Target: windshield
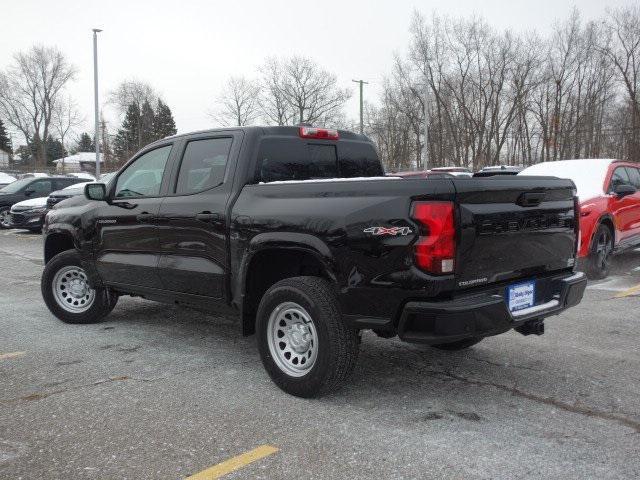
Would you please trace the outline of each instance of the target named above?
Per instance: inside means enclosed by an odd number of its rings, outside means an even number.
[[[9,194],[16,193],[25,186],[32,182],[34,178],[23,178],[25,179],[18,180],[9,184],[1,189],[0,188],[0,193],[7,193]]]

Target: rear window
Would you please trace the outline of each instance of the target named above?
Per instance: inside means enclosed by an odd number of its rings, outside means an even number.
[[[376,152],[372,145],[358,142],[340,142],[333,144],[308,143],[296,139],[284,138],[268,138],[261,142],[258,158],[256,181],[261,182],[338,178],[367,177],[383,175],[383,171]]]

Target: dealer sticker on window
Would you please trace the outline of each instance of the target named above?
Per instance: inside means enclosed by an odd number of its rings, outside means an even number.
[[[509,310],[513,312],[534,306],[535,304],[535,281],[530,281],[509,286],[507,290],[507,297]]]

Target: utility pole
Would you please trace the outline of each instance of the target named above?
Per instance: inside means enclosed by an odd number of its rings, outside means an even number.
[[[98,71],[97,48],[97,34],[103,30],[93,28],[93,43],[94,65],[94,84],[95,116],[95,128],[94,139],[96,156],[95,173],[96,179],[99,180],[100,174],[100,149],[99,126],[99,111],[98,88]]]
[[[423,160],[423,169],[428,171],[429,167],[429,147],[428,143],[429,121],[429,84],[427,81],[425,84],[424,99],[424,137]]]
[[[107,162],[111,159],[107,158],[110,153],[108,146],[108,141],[106,135],[106,122],[101,112],[100,118],[101,138],[102,147],[103,147],[102,155],[104,159],[105,166],[105,170],[107,170]]]
[[[363,85],[369,83],[362,80],[351,80],[354,82],[359,84],[359,97],[360,119],[360,134],[364,134],[363,123]]]

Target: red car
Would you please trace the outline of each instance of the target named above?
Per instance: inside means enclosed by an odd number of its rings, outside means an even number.
[[[609,159],[581,159],[539,163],[527,168],[517,175],[543,175],[572,179],[576,186],[580,205],[580,241],[578,251],[579,260],[584,263],[588,275],[594,279],[602,279],[608,275],[610,267],[610,257],[612,253],[640,245],[640,170],[638,164]]]

